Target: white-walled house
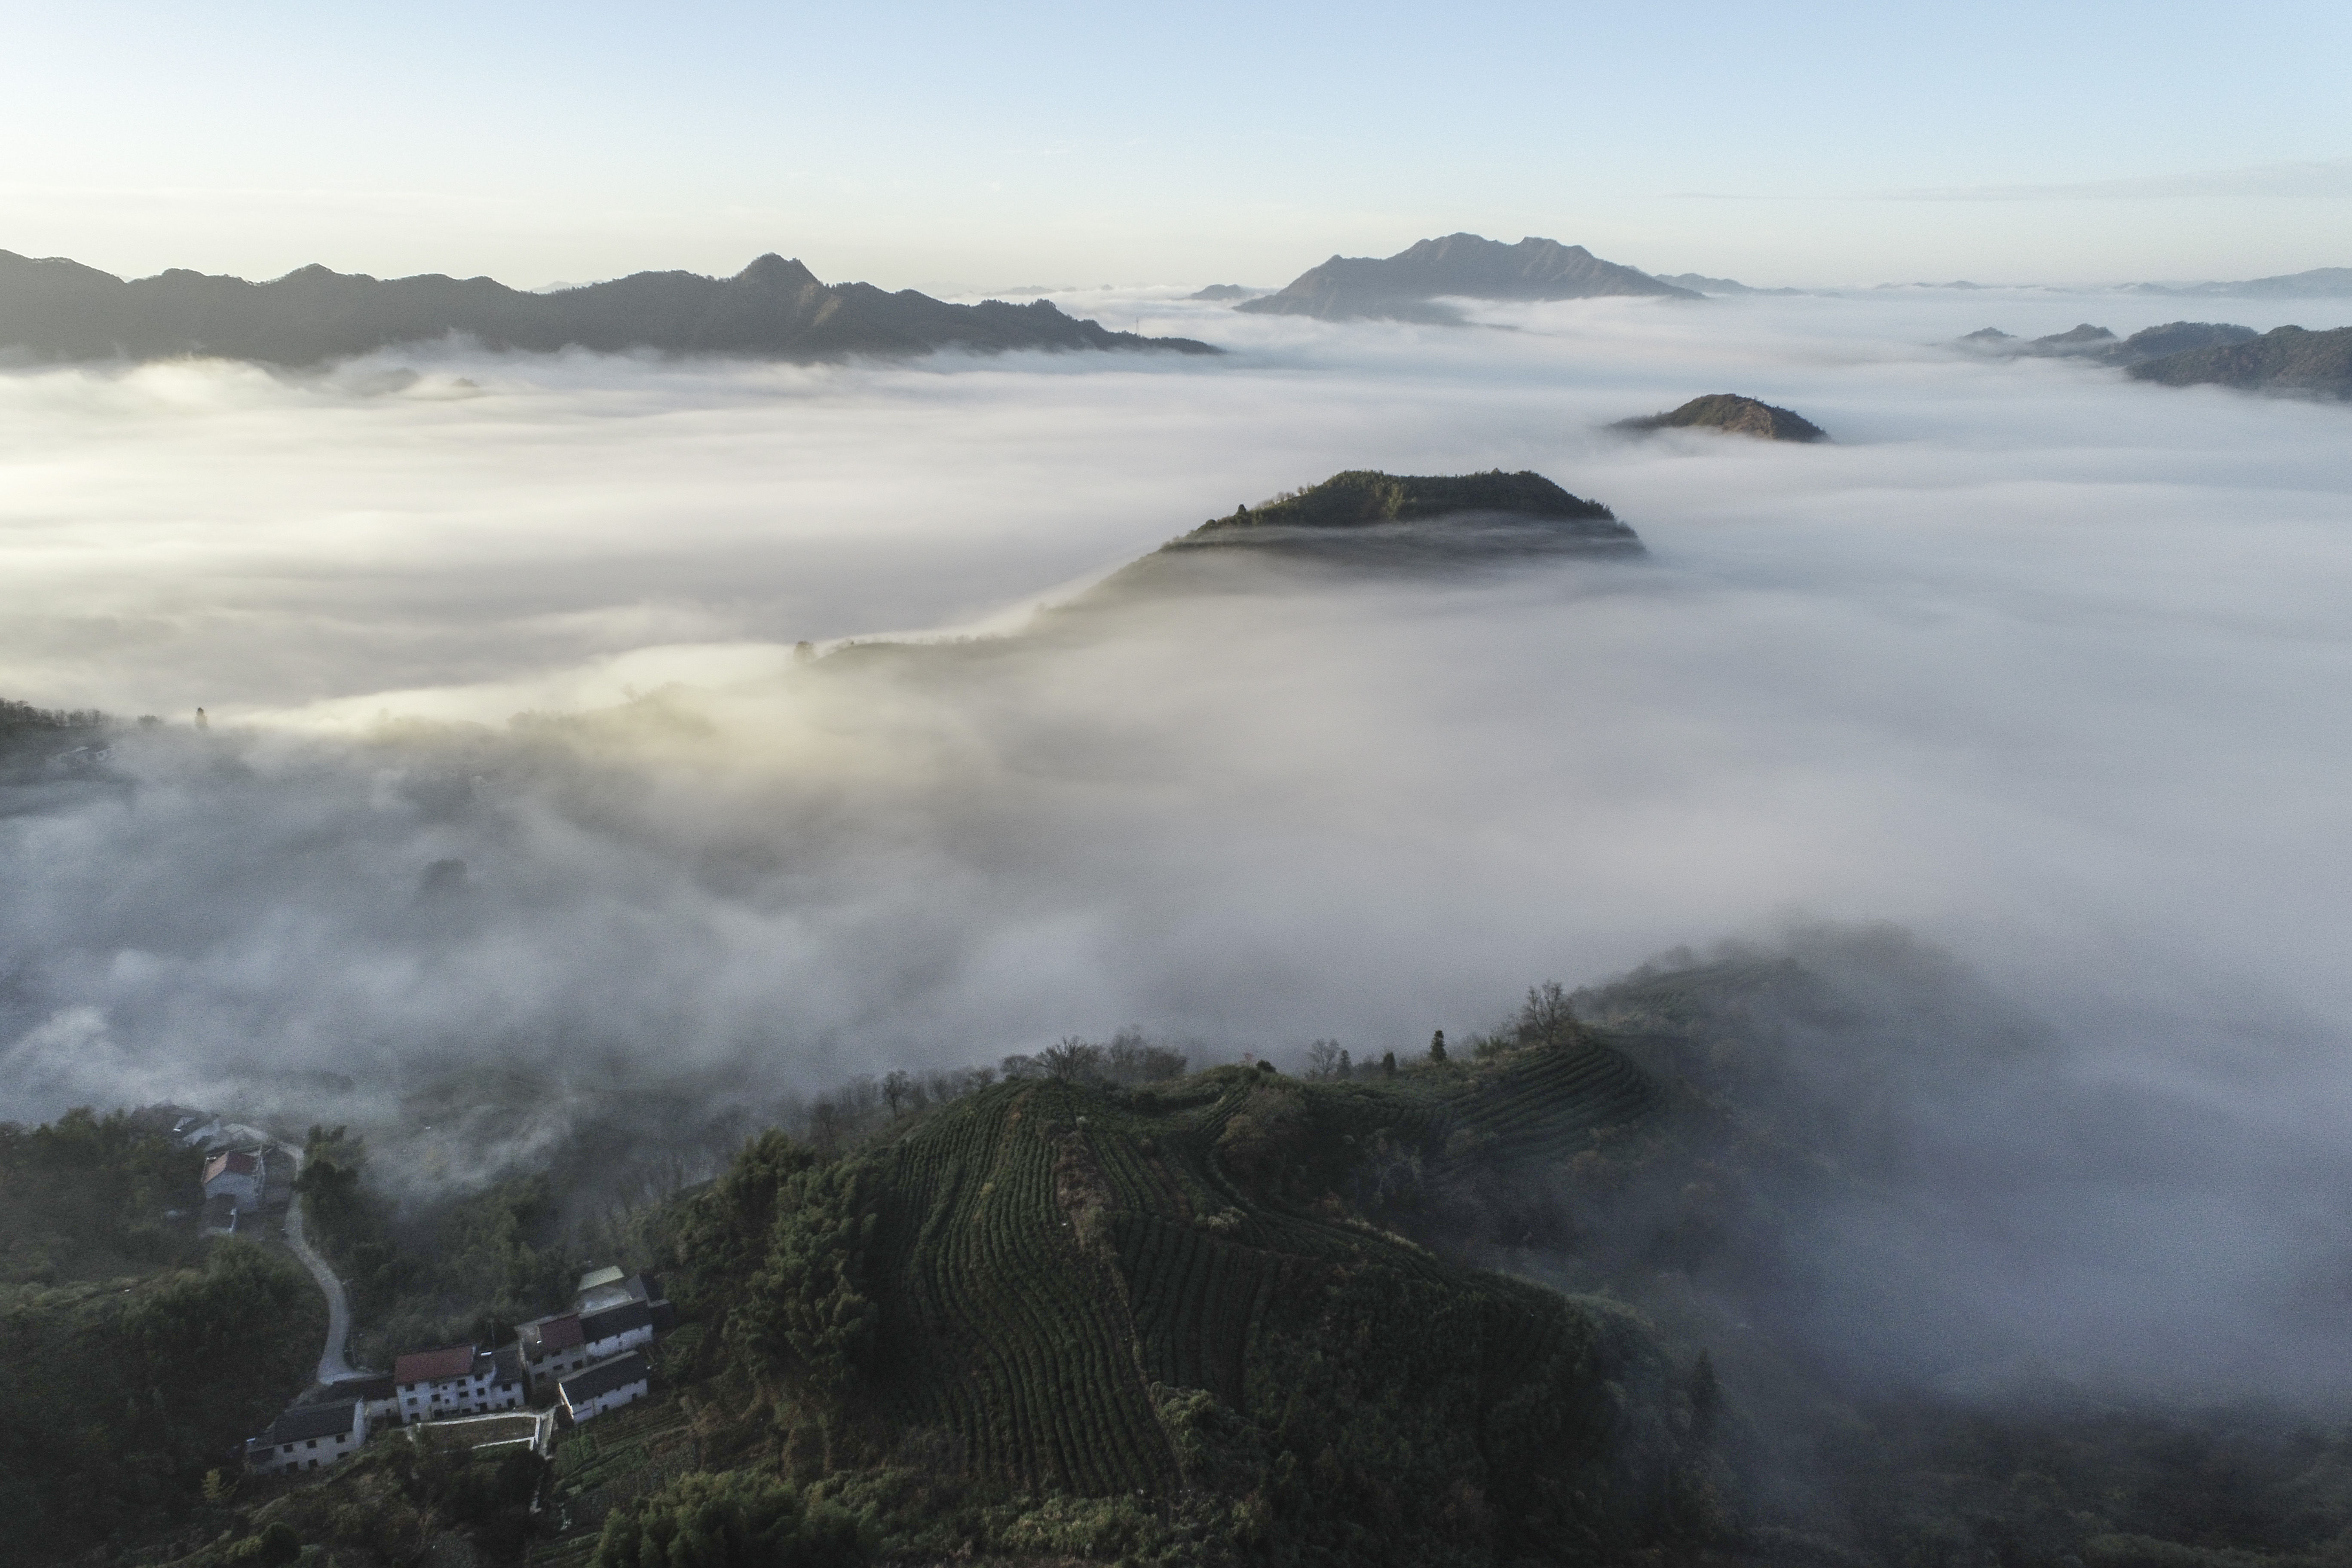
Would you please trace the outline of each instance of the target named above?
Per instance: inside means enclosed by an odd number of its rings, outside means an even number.
[[[580,1332],[587,1361],[592,1364],[650,1342],[655,1337],[655,1314],[649,1302],[631,1300],[601,1310],[583,1314],[579,1319]]]
[[[394,1375],[399,1418],[404,1424],[519,1407],[524,1403],[525,1390],[520,1358],[512,1345],[494,1353],[467,1344],[403,1355],[396,1360]]]
[[[577,1311],[546,1317],[519,1326],[517,1345],[534,1394],[552,1394],[554,1383],[588,1366],[590,1360]]]
[[[599,1363],[558,1383],[558,1403],[574,1425],[646,1395],[649,1388],[649,1366],[644,1353],[634,1352]]]
[[[248,1469],[262,1474],[325,1468],[359,1450],[367,1438],[369,1424],[365,1401],[354,1400],[289,1409],[278,1417],[266,1435],[247,1440],[245,1461]]]

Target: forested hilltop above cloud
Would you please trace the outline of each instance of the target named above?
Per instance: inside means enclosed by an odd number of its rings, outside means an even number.
[[[1989,327],[1965,336],[1958,344],[1972,351],[2012,357],[2075,358],[2122,367],[2131,378],[2178,386],[2211,384],[2249,390],[2326,398],[2352,398],[2352,327],[2315,331],[2290,324],[2259,335],[2252,328],[2231,324],[2179,321],[2146,329],[2122,340],[2105,328],[2085,322],[2067,331],[2026,341]]]
[[[1653,296],[1696,300],[1699,294],[1630,268],[1599,258],[1580,246],[1565,246],[1549,238],[1528,237],[1510,246],[1466,232],[1422,241],[1388,258],[1333,257],[1273,295],[1240,302],[1234,309],[1250,313],[1307,315],[1330,320],[1373,318],[1452,322],[1456,313],[1432,302],[1445,297],[1530,301],[1559,300],[1612,296]]]
[[[550,353],[568,348],[824,362],[855,355],[910,356],[942,350],[1159,350],[1206,355],[1219,351],[1193,340],[1142,337],[1065,315],[1052,302],[952,304],[911,290],[887,291],[865,283],[824,284],[800,261],[766,254],[727,279],[680,271],[650,272],[541,295],[514,289],[485,277],[458,279],[436,273],[388,280],[310,266],[263,284],[179,268],[130,281],[65,258],[35,259],[0,250],[0,353],[40,361],[147,360],[200,355],[305,367],[400,344],[460,334],[492,349]]]

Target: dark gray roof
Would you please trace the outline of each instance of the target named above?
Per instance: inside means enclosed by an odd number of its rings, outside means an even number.
[[[274,1445],[352,1433],[356,1426],[355,1402],[347,1400],[337,1404],[299,1406],[287,1411],[273,1423],[265,1441]]]
[[[583,1340],[590,1343],[633,1330],[652,1327],[653,1316],[650,1307],[644,1301],[629,1301],[582,1318],[581,1326]]]
[[[648,1377],[648,1363],[641,1352],[632,1352],[599,1363],[560,1382],[559,1386],[566,1401],[576,1405]]]
[[[395,1395],[397,1386],[393,1377],[389,1373],[341,1380],[327,1386],[320,1397],[320,1403],[358,1399],[373,1401],[393,1399]]]

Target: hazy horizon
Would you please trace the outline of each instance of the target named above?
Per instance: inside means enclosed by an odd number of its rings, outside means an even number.
[[[1642,14],[1485,5],[1431,18],[1396,7],[1194,7],[1175,17],[1036,5],[1003,20],[926,4],[849,12],[708,5],[666,14],[667,35],[610,7],[574,8],[556,28],[522,5],[325,16],[267,0],[203,16],[134,0],[26,16],[0,76],[0,125],[27,154],[0,184],[0,247],[142,275],[175,266],[266,279],[315,261],[349,272],[487,274],[526,287],[670,267],[726,273],[770,248],[803,257],[824,277],[947,289],[1185,279],[1279,283],[1332,253],[1385,255],[1432,234],[1546,235],[1639,268],[1801,286],[1968,278],[1989,283],[2241,279],[2352,264],[2352,162],[2334,77],[2352,37],[2341,8],[2300,3],[2225,14],[2197,7],[1991,5],[1900,19],[1859,5],[1685,10],[1670,28]]]

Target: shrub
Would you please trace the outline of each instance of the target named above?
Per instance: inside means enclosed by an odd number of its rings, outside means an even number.
[[[690,1475],[610,1516],[592,1558],[592,1568],[849,1568],[866,1560],[856,1521],[845,1510],[822,1501],[805,1502],[797,1489],[775,1477],[743,1471]]]

